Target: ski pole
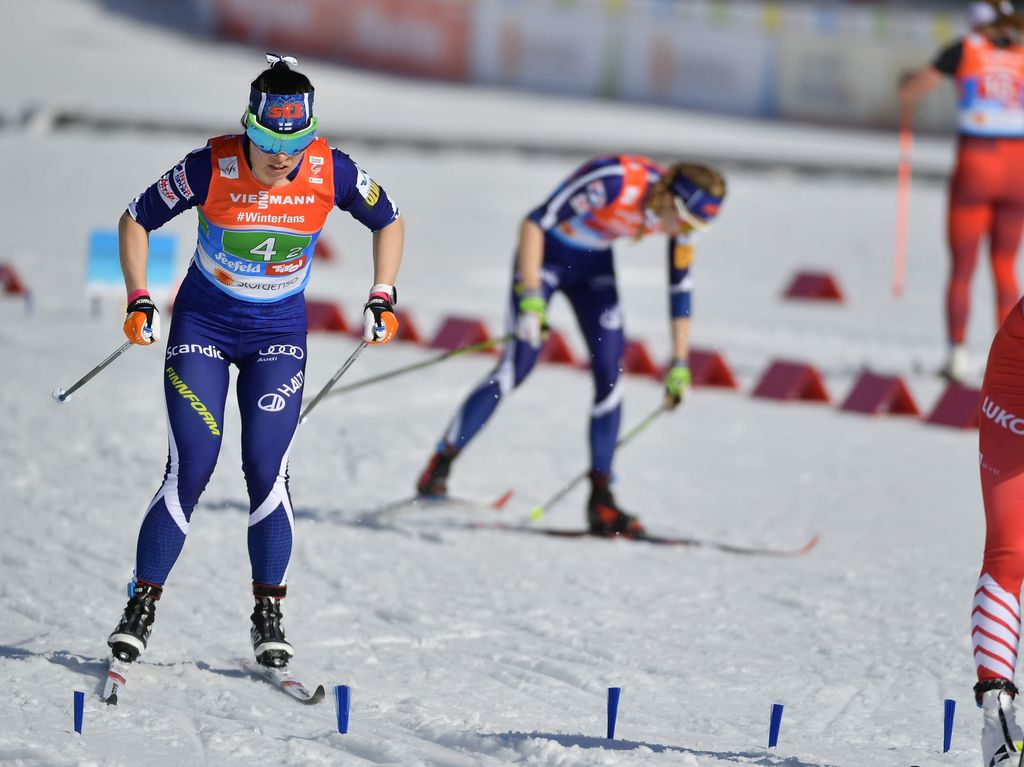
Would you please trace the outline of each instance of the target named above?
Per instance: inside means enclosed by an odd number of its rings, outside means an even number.
[[[342,365],[331,379],[327,382],[310,403],[300,414],[299,423],[304,423],[309,414],[313,409],[355,361],[368,344],[364,339]]]
[[[71,395],[125,352],[134,344],[130,341],[126,341],[112,353],[66,390],[62,388],[55,389],[52,393],[53,399],[58,403],[63,403],[67,401]]]
[[[894,297],[899,298],[903,293],[906,262],[909,199],[912,173],[911,158],[913,145],[912,112],[908,109],[902,113],[899,136],[899,157],[898,166],[896,222],[892,292]]]
[[[590,470],[584,470],[571,479],[569,483],[564,486],[543,504],[535,507],[531,511],[531,519],[538,520],[542,518],[548,509],[559,501],[590,475]],[[663,401],[659,406],[616,442],[616,447],[621,448],[650,426],[659,416],[668,411],[669,407]]]
[[[463,346],[444,352],[429,359],[392,370],[333,390],[328,396],[333,396],[345,393],[384,380],[431,366],[451,358],[465,354],[487,350],[506,342],[513,338],[512,333],[498,338],[492,339]]]

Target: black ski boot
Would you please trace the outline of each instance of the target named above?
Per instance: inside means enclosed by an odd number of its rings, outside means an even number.
[[[593,470],[590,475],[592,488],[587,507],[589,529],[592,534],[610,537],[619,536],[640,536],[646,534],[643,526],[635,516],[625,513],[618,505],[609,487],[609,476]]]
[[[418,480],[416,487],[418,493],[423,496],[437,498],[447,496],[447,481],[451,465],[458,453],[458,449],[447,447],[433,455],[430,461]]]
[[[251,638],[257,662],[270,668],[284,668],[294,653],[292,646],[286,641],[284,632],[281,626],[281,600],[285,597],[286,587],[254,586],[255,607],[251,617],[252,624]]]
[[[162,593],[162,587],[143,582],[135,584],[133,593],[128,602],[117,627],[108,637],[107,642],[111,649],[113,656],[124,662],[134,662],[146,648],[155,618],[155,605]]]

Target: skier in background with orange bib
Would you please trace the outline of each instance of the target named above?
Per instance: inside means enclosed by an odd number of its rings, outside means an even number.
[[[995,287],[997,328],[1020,296],[1015,263],[1024,223],[1024,47],[1020,42],[1021,20],[1008,0],[994,0],[969,4],[970,33],[943,50],[931,65],[905,79],[899,93],[904,110],[912,110],[919,99],[949,77],[953,78],[957,86],[959,143],[956,168],[951,181],[948,204],[947,233],[952,260],[946,298],[948,356],[942,373],[952,380],[963,381],[969,373],[970,363],[965,342],[970,303],[970,286],[982,240],[987,239]]]
[[[373,283],[363,316],[363,340],[373,344],[388,343],[396,331],[394,284],[402,257],[405,224],[387,194],[345,154],[317,136],[318,122],[312,111],[314,88],[306,76],[292,69],[295,59],[268,54],[269,67],[251,83],[249,105],[243,119],[244,133],[218,137],[190,153],[131,203],[119,221],[119,248],[129,302],[123,331],[134,344],[148,345],[160,340],[159,312],[146,289],[148,233],[192,207],[198,211],[198,239],[192,262],[177,294],[163,365],[169,451],[164,481],[147,508],[139,532],[130,597],[118,625],[107,639],[115,662],[130,663],[145,651],[165,582],[185,542],[193,509],[213,472],[221,444],[230,365],[238,367],[237,397],[241,420],[242,465],[249,496],[248,548],[255,604],[250,635],[256,660],[265,667],[283,669],[294,654],[281,625],[281,600],[285,598],[294,524],[288,481],[288,455],[299,418],[304,380],[307,328],[304,289],[310,277],[315,245],[330,211],[344,209],[373,233]]]
[[[637,518],[621,509],[611,491],[612,466],[621,416],[622,388],[619,381],[625,344],[622,314],[617,292],[612,246],[617,239],[637,239],[650,234],[667,234],[668,289],[673,359],[665,378],[666,397],[672,407],[680,402],[691,381],[688,359],[692,279],[690,273],[695,232],[707,229],[718,214],[726,192],[725,180],[717,170],[701,165],[680,162],[666,169],[643,156],[600,156],[581,166],[521,222],[509,303],[508,332],[512,337],[498,365],[463,402],[417,482],[417,490],[424,497],[444,497],[452,461],[492,416],[501,399],[524,381],[538,360],[546,327],[547,303],[559,291],[569,300],[589,349],[595,388],[590,420],[591,492],[586,508],[590,532],[600,536],[641,535],[645,531]]]

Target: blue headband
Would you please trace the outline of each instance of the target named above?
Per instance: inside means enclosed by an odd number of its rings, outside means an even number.
[[[685,175],[679,175],[672,184],[671,190],[677,201],[676,208],[681,218],[698,230],[706,229],[717,215],[722,202],[722,198],[714,195],[699,186]]]

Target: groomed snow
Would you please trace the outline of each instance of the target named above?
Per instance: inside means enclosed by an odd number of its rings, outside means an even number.
[[[852,416],[838,410],[861,365],[902,376],[926,413],[943,389],[931,374],[943,355],[944,188],[933,181],[914,185],[906,295],[891,298],[895,178],[729,170],[730,194],[719,225],[697,246],[694,344],[721,350],[741,381],[740,392],[698,389],[682,409],[658,421],[617,456],[617,495],[654,532],[793,547],[820,533],[820,546],[804,558],[782,560],[619,542],[558,540],[469,527],[482,519],[520,520],[583,467],[591,383],[582,372],[545,365],[507,402],[456,465],[451,489],[461,496],[485,500],[515,489],[506,511],[456,508],[404,513],[378,526],[357,523],[360,514],[408,493],[454,408],[494,361],[491,357],[462,358],[322,403],[302,427],[290,460],[297,529],[284,620],[303,680],[352,687],[351,732],[336,733],[333,705],[305,708],[237,671],[231,659],[247,654],[250,601],[237,411],[229,410],[219,467],[193,518],[188,543],[167,585],[149,648],[116,709],[99,702],[108,634],[123,607],[140,517],[162,476],[166,447],[158,349],[132,349],[60,407],[49,398],[54,387],[68,386],[120,344],[121,302],[112,297],[95,317],[82,283],[88,234],[113,227],[128,201],[207,136],[57,129],[44,121],[0,125],[6,143],[5,255],[32,289],[31,312],[17,297],[0,297],[1,388],[0,665],[8,687],[0,705],[0,763],[18,765],[392,765],[411,766],[770,765],[793,767],[978,763],[980,718],[973,706],[969,615],[984,535],[974,432],[929,426],[914,418]],[[394,137],[486,135],[595,145],[748,157],[754,132],[828,162],[831,152],[863,157],[865,167],[895,158],[895,137],[751,124],[668,111],[413,82],[341,70],[311,59],[307,64],[327,133],[376,130]],[[16,4],[5,59],[26,73],[6,93],[13,110],[77,108],[234,126],[263,52],[166,31],[98,2],[37,0]],[[575,159],[347,143],[343,145],[400,203],[407,220],[407,255],[399,282],[402,304],[429,337],[449,313],[481,317],[496,335],[501,327],[517,219],[571,169]],[[643,339],[660,361],[668,355],[662,242],[620,247],[617,264],[628,336]],[[316,266],[309,296],[339,302],[353,321],[371,280],[368,233],[338,212],[324,233],[342,257]],[[822,370],[834,404],[777,404],[748,396],[761,371],[773,358],[803,359]],[[780,293],[798,269],[830,270],[848,296],[838,307],[783,302]],[[314,333],[307,372],[310,397],[356,346],[352,337]],[[980,267],[968,342],[979,374],[994,326],[989,271]],[[344,382],[426,359],[435,352],[400,343],[366,351]],[[625,427],[658,405],[659,383],[636,376],[625,378]],[[581,525],[585,495],[581,487],[548,513],[551,526]],[[623,688],[616,741],[604,739],[606,688]],[[182,270],[194,239],[194,215],[171,223]],[[941,755],[943,699],[959,702],[951,754]],[[555,302],[551,319],[581,355],[582,345],[565,303]],[[786,705],[779,747],[766,750],[770,704]],[[949,164],[948,141],[923,142],[924,165]],[[72,730],[72,691],[86,692],[84,733]]]

